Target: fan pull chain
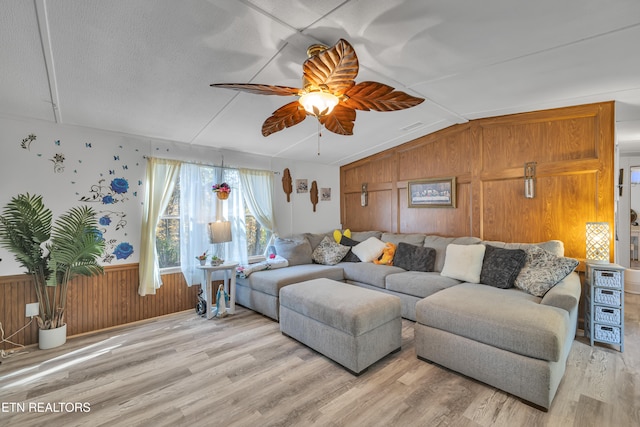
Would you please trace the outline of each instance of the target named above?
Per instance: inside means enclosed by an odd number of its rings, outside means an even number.
[[[317,146],[317,155],[320,156],[320,139],[322,135],[321,132],[321,125],[319,119],[318,121],[318,129]]]

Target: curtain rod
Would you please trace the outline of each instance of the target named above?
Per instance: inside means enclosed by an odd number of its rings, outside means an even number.
[[[196,165],[213,167],[218,168],[232,170],[238,170],[243,168],[237,167],[232,167],[221,165],[217,165],[209,163],[198,161],[190,161],[160,157],[152,156],[142,156],[145,158],[149,158],[153,157],[158,159],[167,160],[177,161],[188,164],[192,164]],[[269,172],[275,174],[280,174],[280,172],[263,169],[249,168],[244,168],[245,169],[249,169],[258,171],[262,171]]]

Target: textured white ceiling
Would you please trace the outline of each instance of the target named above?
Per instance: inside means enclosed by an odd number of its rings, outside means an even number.
[[[83,0],[35,1],[7,0],[0,2],[0,113],[265,155],[340,165],[455,124],[476,118],[615,99],[618,143],[622,152],[640,152],[640,0],[540,0],[535,2],[520,0],[453,1],[449,0],[182,0]],[[306,58],[306,48],[313,43],[333,44],[342,37],[354,45],[360,61],[360,73],[356,81],[376,80],[428,100],[416,108],[390,113],[358,112],[353,136],[345,137],[323,130],[318,157],[318,123],[310,116],[301,124],[264,138],[260,127],[269,114],[293,98],[255,95],[208,87],[210,83],[243,82],[301,86],[301,64]]]

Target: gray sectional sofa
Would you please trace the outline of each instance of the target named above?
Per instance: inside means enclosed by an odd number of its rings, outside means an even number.
[[[565,370],[567,357],[575,336],[581,287],[577,273],[571,272],[541,297],[532,295],[517,288],[501,289],[480,283],[470,283],[442,275],[448,245],[476,245],[483,244],[506,249],[525,249],[537,246],[558,257],[564,256],[564,246],[559,240],[535,244],[516,244],[500,242],[486,242],[474,237],[443,237],[431,235],[372,232],[354,232],[351,239],[361,242],[372,236],[397,245],[401,242],[436,250],[433,271],[409,271],[399,267],[365,262],[340,262],[332,266],[312,263],[311,254],[326,234],[305,234],[282,240],[276,247],[280,254],[289,260],[290,267],[253,272],[248,278],[238,278],[236,284],[237,303],[278,321],[279,317],[279,292],[284,286],[312,279],[326,278],[394,295],[401,299],[402,317],[415,321],[416,353],[419,358],[436,363],[501,389],[545,409],[549,408]]]

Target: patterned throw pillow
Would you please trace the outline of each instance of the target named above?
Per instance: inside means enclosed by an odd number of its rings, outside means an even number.
[[[419,246],[403,242],[399,242],[393,261],[393,265],[409,271],[413,271],[430,272],[434,271],[436,253],[435,249],[427,247]]]
[[[350,248],[339,244],[329,237],[325,237],[313,252],[312,257],[316,263],[327,265],[334,265],[340,262],[345,255],[346,255]]]
[[[572,272],[580,264],[577,260],[569,258],[556,256],[537,246],[533,246],[527,249],[527,257],[526,262],[515,281],[514,286],[535,296],[542,297],[546,294],[546,292]]]
[[[485,253],[480,278],[480,283],[498,288],[507,289],[513,287],[514,283],[526,261],[526,252],[521,249],[508,249],[500,248],[490,245],[486,245]]]

